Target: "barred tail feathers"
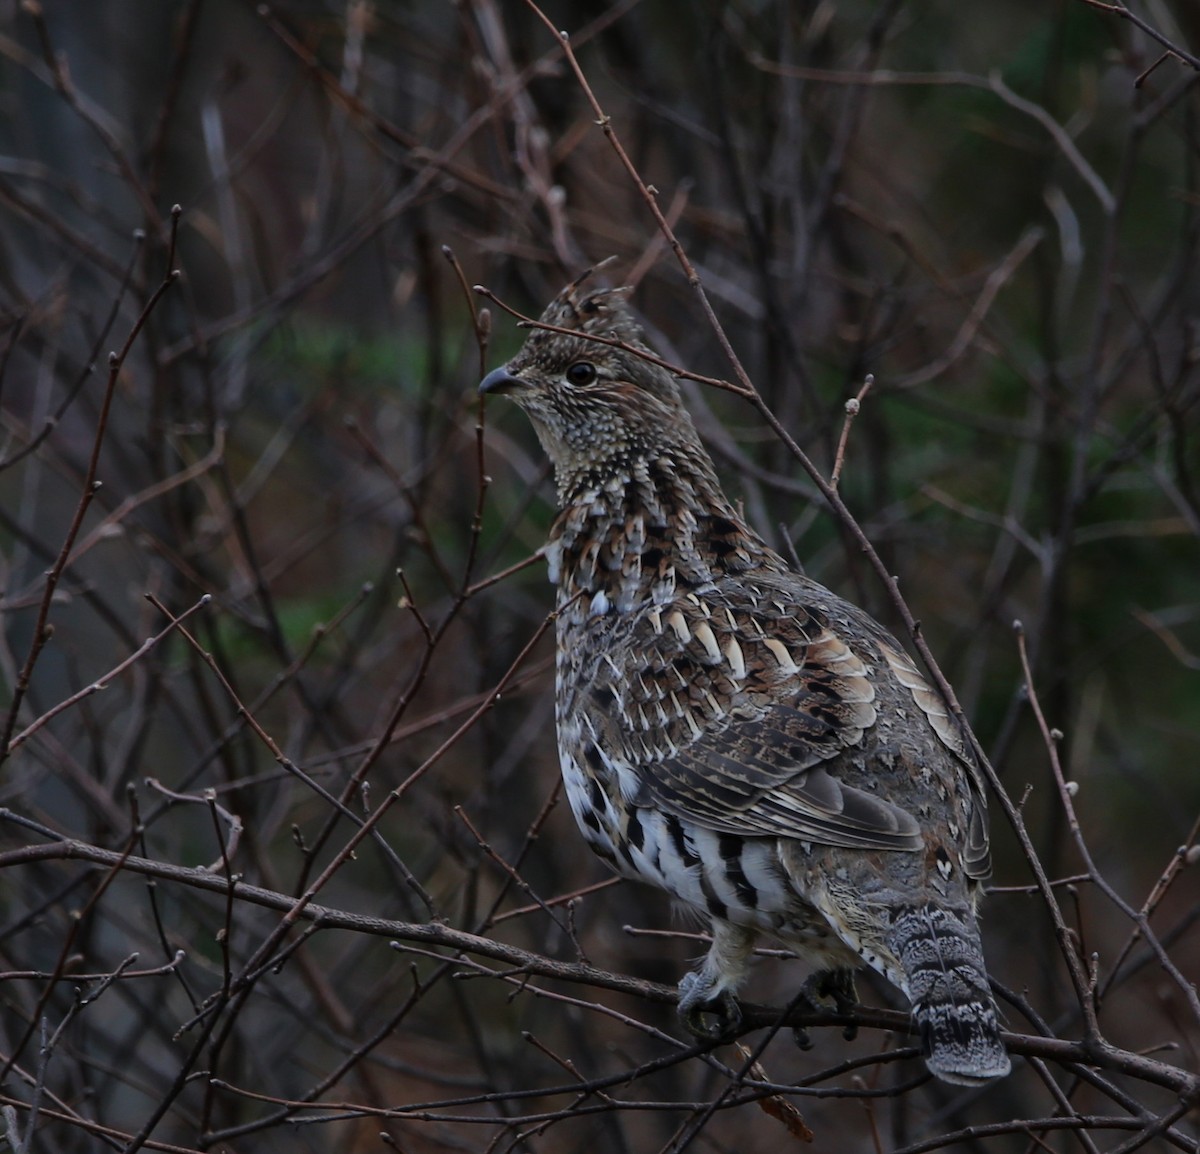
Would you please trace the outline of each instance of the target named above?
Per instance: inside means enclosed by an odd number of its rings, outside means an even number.
[[[1012,1066],[1000,1038],[996,1008],[990,992],[976,926],[964,923],[952,910],[927,905],[902,909],[893,918],[888,941],[903,970],[930,1071],[944,1081],[961,1085],[976,1085],[1008,1074]]]

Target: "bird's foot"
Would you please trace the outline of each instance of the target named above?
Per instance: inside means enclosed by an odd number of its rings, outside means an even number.
[[[818,977],[817,990],[821,995],[832,999],[838,1012],[844,1014],[852,1014],[858,1005],[858,999],[853,970],[847,967],[839,968],[822,972]],[[843,1037],[848,1041],[856,1040],[858,1029],[857,1024],[850,1023],[843,1029]]]
[[[796,1005],[815,1011],[823,1008],[822,1000],[831,999],[839,1013],[852,1013],[858,1003],[853,971],[846,966],[817,972],[809,976],[801,987],[796,999]],[[793,1038],[799,1049],[806,1050],[812,1048],[812,1041],[805,1027],[798,1026],[793,1028]],[[843,1028],[843,1037],[848,1041],[853,1041],[857,1036],[857,1025],[852,1023]]]
[[[701,1040],[717,1043],[731,1040],[741,1029],[743,1017],[736,997],[726,988],[712,995],[712,984],[704,981],[699,973],[687,973],[679,983],[680,998],[677,1009],[682,1024],[692,1035]],[[714,1020],[707,1022],[706,1017]]]

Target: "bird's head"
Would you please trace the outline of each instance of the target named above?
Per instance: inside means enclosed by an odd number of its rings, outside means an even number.
[[[624,299],[624,290],[596,288],[584,292],[581,278],[562,291],[543,312],[540,323],[554,328],[535,328],[513,360],[489,373],[479,385],[481,394],[502,394],[515,402],[529,415],[542,445],[554,465],[561,495],[568,493],[580,483],[602,484],[610,477],[629,470],[631,462],[658,456],[674,447],[700,447],[690,419],[682,406],[677,381],[671,373],[638,353],[650,353],[641,328]]]

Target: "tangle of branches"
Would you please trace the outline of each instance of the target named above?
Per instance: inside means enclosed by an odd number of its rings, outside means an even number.
[[[1200,24],[1187,3],[1144,8],[1090,0],[987,6],[846,0],[794,4],[618,0],[602,10],[510,0],[392,5],[370,0],[119,0],[95,6],[43,1],[0,9],[0,687],[0,1151],[64,1151],[774,1151],[791,1145],[864,1152],[1200,1151],[1200,596]],[[687,380],[689,406],[753,525],[808,572],[890,623],[972,728],[992,791],[996,874],[983,912],[986,947],[1015,1070],[1007,1080],[966,1092],[929,1080],[906,1012],[869,977],[853,1015],[793,1006],[804,968],[781,949],[761,950],[737,1043],[700,1046],[677,1026],[675,982],[705,945],[654,892],[612,880],[582,846],[561,796],[553,731],[552,596],[539,550],[555,510],[543,457],[520,415],[483,408],[474,384],[521,343],[525,321],[574,273],[608,256],[671,366]]]

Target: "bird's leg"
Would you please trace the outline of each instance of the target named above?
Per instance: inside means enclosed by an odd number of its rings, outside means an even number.
[[[819,971],[809,976],[802,986],[795,1003],[814,1011],[822,1008],[821,1000],[828,998],[833,1000],[835,1007],[839,1013],[851,1013],[858,1004],[853,970],[848,967],[838,967]],[[793,1028],[793,1035],[796,1045],[803,1050],[811,1049],[812,1041],[806,1029],[798,1026]],[[851,1024],[844,1027],[843,1036],[848,1042],[857,1038],[857,1025]]]
[[[858,1005],[858,1000],[853,968],[839,967],[831,970],[823,971],[819,976],[818,991],[821,995],[832,998],[838,1013],[851,1014]],[[848,1041],[856,1040],[858,1029],[857,1024],[851,1023],[844,1028],[843,1037]]]
[[[723,1041],[735,1036],[741,1026],[742,1016],[735,994],[745,977],[757,935],[753,931],[715,919],[712,925],[712,945],[701,966],[683,977],[679,984],[678,1014],[685,1028],[696,1037],[710,1041]],[[711,1025],[703,1019],[706,1014],[716,1019]]]

